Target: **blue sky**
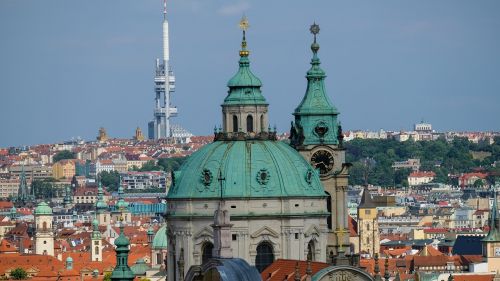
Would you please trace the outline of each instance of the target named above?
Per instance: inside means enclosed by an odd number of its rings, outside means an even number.
[[[500,1],[423,0],[419,1],[300,1],[278,0],[269,1],[169,0],[171,62],[178,81],[172,103],[179,107],[180,115],[173,119],[196,134],[210,135],[214,126],[221,123],[220,105],[227,91],[226,82],[236,71],[241,34],[237,24],[243,13],[247,15],[251,26],[248,32],[248,46],[251,51],[252,70],[263,82],[263,92],[270,103],[270,121],[281,131],[287,131],[292,117],[291,113],[301,100],[306,86],[305,73],[309,67],[311,35],[307,29],[314,20],[322,27],[317,41],[322,45],[319,53],[326,75],[327,92],[341,113],[340,118],[345,129],[410,129],[412,124],[423,119],[431,123],[438,130],[500,130]],[[0,147],[55,142],[78,136],[88,139],[94,139],[100,126],[104,126],[112,137],[131,137],[137,125],[147,134],[147,123],[152,117],[154,93],[152,81],[154,61],[161,53],[162,0],[69,1],[1,0],[0,8]]]

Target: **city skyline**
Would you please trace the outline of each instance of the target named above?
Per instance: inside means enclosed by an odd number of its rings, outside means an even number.
[[[425,2],[400,4],[395,2],[352,4],[322,1],[315,6],[297,3],[284,5],[284,0],[271,3],[236,2],[228,4],[222,1],[169,1],[171,59],[178,81],[173,103],[181,109],[181,114],[172,121],[199,135],[211,135],[214,125],[220,125],[219,106],[227,92],[226,82],[235,72],[241,33],[236,25],[244,12],[249,19],[248,44],[253,71],[263,82],[263,93],[270,104],[270,123],[277,126],[280,132],[288,131],[293,111],[305,92],[306,83],[305,74],[309,66],[311,36],[307,29],[314,20],[322,27],[318,39],[320,46],[319,56],[326,74],[327,93],[341,112],[340,119],[345,130],[360,129],[408,129],[423,118],[439,130],[500,130],[497,124],[500,82],[496,75],[500,69],[500,56],[494,51],[500,48],[500,39],[495,32],[500,26],[500,20],[496,15],[500,4],[490,1],[472,4],[462,1]],[[53,1],[35,2],[2,1],[0,5],[0,33],[5,42],[0,47],[0,97],[2,101],[0,147],[56,142],[80,136],[86,139],[94,139],[100,126],[105,127],[111,137],[131,137],[137,125],[147,132],[147,122],[152,119],[153,75],[154,60],[161,55],[162,1],[58,2]]]

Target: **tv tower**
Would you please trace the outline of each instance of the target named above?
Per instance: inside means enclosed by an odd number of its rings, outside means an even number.
[[[164,0],[163,11],[163,22],[162,26],[163,32],[163,57],[156,59],[155,75],[154,79],[155,99],[154,119],[148,123],[148,133],[149,139],[162,139],[172,137],[172,132],[170,124],[170,118],[178,115],[177,107],[171,105],[171,95],[175,89],[175,76],[174,76],[169,63],[169,37],[166,0]]]

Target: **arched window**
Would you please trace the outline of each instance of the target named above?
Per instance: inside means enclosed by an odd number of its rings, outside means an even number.
[[[233,132],[237,132],[239,131],[238,128],[238,117],[235,115],[233,115]]]
[[[98,255],[99,253],[99,246],[95,246],[95,254]]]
[[[252,132],[254,131],[253,126],[254,128],[253,123],[253,117],[252,115],[248,115],[247,118],[246,123],[247,121],[247,132]]]
[[[332,212],[331,199],[331,195],[327,192],[325,192],[328,196],[326,200],[328,201],[326,203],[327,207],[327,212],[329,212],[329,215],[327,219],[327,226],[329,230],[332,230]]]
[[[261,242],[257,247],[257,253],[255,261],[255,265],[258,271],[261,272],[267,267],[274,261],[274,257],[273,248],[268,242]]]
[[[47,230],[47,223],[45,220],[42,224],[42,228],[44,231]]]
[[[264,120],[264,116],[263,113],[260,117],[260,131],[263,132],[264,132],[266,128],[265,129]]]
[[[161,253],[157,253],[157,258],[156,256],[157,262],[157,263],[155,264],[160,265],[163,263],[163,258]]]
[[[212,257],[213,245],[211,242],[206,242],[203,244],[202,251],[202,264],[204,264],[209,261]]]
[[[310,241],[308,244],[308,252],[310,256],[311,260],[311,261],[315,261],[315,249],[314,242],[315,241],[311,240]]]

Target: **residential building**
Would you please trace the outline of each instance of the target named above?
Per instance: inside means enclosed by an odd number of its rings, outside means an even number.
[[[436,175],[434,172],[430,171],[423,171],[419,172],[412,172],[408,177],[408,183],[410,187],[413,186],[429,183],[429,182],[433,181]]]
[[[125,189],[144,189],[159,188],[166,189],[167,180],[167,176],[166,172],[160,171],[138,172],[130,171],[122,174],[122,182]]]
[[[486,177],[489,175],[485,173],[465,173],[459,176],[459,186],[462,187],[473,186],[478,180],[481,181],[481,185],[484,185],[486,182]]]
[[[405,161],[398,161],[393,163],[392,168],[394,168],[396,170],[407,168],[412,170],[413,171],[418,171],[420,168],[420,159],[409,159]]]
[[[53,176],[56,179],[71,179],[76,173],[75,164],[75,160],[71,159],[65,159],[57,162],[52,166]]]

